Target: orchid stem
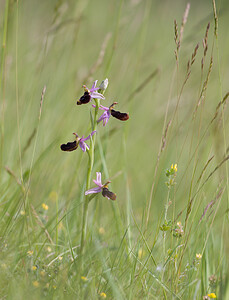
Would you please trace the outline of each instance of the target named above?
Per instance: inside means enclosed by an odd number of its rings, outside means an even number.
[[[86,233],[87,231],[88,208],[89,202],[89,195],[86,195],[85,197],[83,211],[82,228],[81,233],[80,252],[80,258],[83,254],[84,246]],[[88,161],[88,167],[86,183],[86,190],[90,189],[91,176],[94,163],[94,147],[96,139],[96,134],[94,134],[91,138],[90,147],[89,151],[88,149],[87,151],[89,160]],[[92,131],[96,130],[97,126],[97,117],[99,109],[100,101],[99,99],[94,99],[96,105],[95,109],[94,118],[92,126]],[[104,92],[99,90],[100,94]]]

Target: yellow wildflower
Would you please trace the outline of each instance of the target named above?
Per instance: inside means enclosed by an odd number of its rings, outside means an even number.
[[[181,221],[178,221],[177,224],[177,226],[181,226]]]
[[[196,259],[201,259],[202,257],[203,256],[199,253],[200,254],[196,253]]]
[[[42,207],[44,210],[48,210],[49,207],[47,207],[49,206],[44,203],[42,203]]]
[[[32,266],[32,270],[35,271],[37,270],[37,266]]]
[[[63,258],[63,256],[59,256],[58,259],[61,261]]]
[[[23,217],[25,215],[25,211],[23,210],[21,210],[20,213]]]
[[[175,171],[176,173],[177,171],[177,164],[175,164],[173,165],[172,163],[171,168],[171,169]]]
[[[217,298],[215,293],[211,293],[207,295],[209,296],[208,297],[212,299],[213,299]]]
[[[84,276],[81,276],[81,278],[84,282],[88,281],[88,278]]]
[[[39,282],[37,281],[33,281],[32,283],[34,287],[39,287]]]
[[[103,292],[101,292],[100,295],[100,297],[105,298],[106,298],[106,294]]]
[[[53,289],[56,290],[57,286],[55,285],[53,285]]]
[[[103,235],[104,233],[105,235],[105,229],[102,227],[100,227],[99,230],[99,234]]]
[[[33,251],[31,250],[30,250],[26,253],[30,256],[34,255],[33,254]]]

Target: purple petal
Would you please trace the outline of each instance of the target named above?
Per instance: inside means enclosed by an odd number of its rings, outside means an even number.
[[[98,122],[102,121],[104,118],[108,118],[107,117],[106,113],[103,113],[97,121]]]
[[[87,140],[90,139],[90,135],[87,137],[82,139],[81,137],[81,141],[83,142]]]
[[[86,150],[89,150],[89,146],[83,141],[81,141],[80,140],[79,145],[83,152],[86,152]]]
[[[101,104],[99,108],[105,111],[109,111],[109,107],[106,107],[102,105]]]
[[[88,189],[85,193],[85,195],[96,193],[98,193],[102,191],[102,188],[98,187],[94,187],[96,188],[93,188],[89,190]]]
[[[107,126],[105,125],[107,124],[110,117],[111,116],[107,117],[109,118],[103,119],[103,126]]]
[[[110,117],[111,116],[110,111],[105,111],[100,117],[97,121],[98,122],[103,121],[103,125],[104,127],[107,123]]]
[[[100,110],[109,111],[109,107],[107,107],[100,105],[99,108]],[[92,104],[92,107],[96,108],[96,105]]]
[[[91,88],[90,93],[93,93],[99,89],[99,86],[98,88],[94,88],[93,91]]]
[[[91,92],[91,98],[101,99],[105,99],[105,98],[101,93],[95,92]]]
[[[90,137],[94,135],[96,133],[96,129],[95,131],[92,131],[90,135],[87,137],[82,139],[82,138],[79,140],[84,141],[85,141],[89,139],[90,139]]]
[[[96,87],[98,80],[94,81],[94,82],[91,89],[90,90],[91,94],[93,91],[100,89],[98,88],[96,88]]]
[[[99,181],[93,179],[93,181],[98,187],[102,188],[103,186],[101,182],[97,182]]]
[[[97,175],[96,179],[98,183],[99,181],[101,184],[101,172],[96,172],[96,177]]]
[[[100,117],[97,121],[98,122],[99,122],[107,118],[109,119],[110,117],[110,113],[105,111]]]
[[[100,172],[96,172],[96,178],[97,176],[96,180],[93,180],[93,182],[97,185],[102,188],[103,186],[101,180],[101,173]]]

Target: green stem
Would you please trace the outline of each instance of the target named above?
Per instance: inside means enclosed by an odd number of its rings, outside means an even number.
[[[4,124],[5,104],[5,99],[4,88],[5,82],[4,78],[5,58],[6,51],[7,33],[8,22],[9,4],[9,0],[6,0],[5,3],[4,23],[3,28],[3,38],[2,43],[1,60],[0,79],[0,91],[1,91],[0,97],[2,98],[1,117],[1,129],[0,127],[1,132],[1,136],[0,155],[0,175],[1,177],[2,168],[3,154],[4,134]],[[2,87],[3,84],[3,89],[1,92]]]
[[[165,212],[164,219],[166,223],[167,220],[167,216],[169,205],[170,187],[168,190],[166,203],[165,208]],[[163,235],[163,248],[164,260],[166,257],[166,233],[164,230]],[[161,279],[163,282],[164,278],[164,267],[163,267]],[[164,294],[165,292],[163,288]]]
[[[167,215],[168,211],[169,203],[170,189],[168,189],[167,198],[165,208],[165,214],[164,218],[166,222],[167,220]],[[166,255],[165,250],[165,244],[166,232],[163,232],[163,250],[164,256]]]
[[[59,214],[59,208],[58,201],[58,197],[56,197],[56,253],[58,253],[58,228]]]
[[[81,233],[80,252],[80,256],[82,256],[83,252],[85,239],[87,228],[88,211],[89,199],[89,195],[85,196],[83,211],[82,228]],[[96,134],[94,134],[91,138],[90,149],[86,152],[88,152],[89,161],[88,159],[88,167],[86,183],[86,190],[90,189],[91,175],[92,171],[94,162],[94,147],[96,139]],[[96,104],[93,123],[92,130],[92,131],[96,130],[97,126],[97,117],[99,109],[100,101],[99,99],[95,99],[95,104]],[[100,89],[99,92],[101,92]]]

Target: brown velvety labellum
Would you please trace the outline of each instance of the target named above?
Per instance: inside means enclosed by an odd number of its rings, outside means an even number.
[[[76,150],[78,147],[77,143],[76,142],[76,141],[72,142],[68,142],[67,144],[62,144],[60,147],[62,151],[68,151],[68,152]]]
[[[89,93],[90,92],[85,92],[83,96],[77,101],[77,105],[86,104],[90,101],[91,97]]]
[[[108,197],[110,199],[114,201],[115,199],[116,201],[116,194],[115,194],[107,189],[108,188],[103,188],[102,193],[103,197]]]
[[[121,113],[120,111],[117,111],[113,109],[111,109],[111,115],[116,118],[122,121],[125,121],[129,119],[129,114],[125,113]]]

